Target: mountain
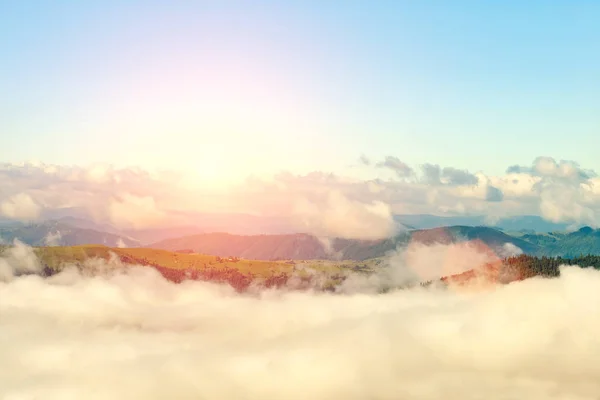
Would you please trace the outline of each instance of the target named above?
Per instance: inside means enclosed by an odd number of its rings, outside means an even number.
[[[240,235],[255,235],[268,234],[272,235],[281,234],[290,234],[298,232],[290,222],[289,218],[280,216],[261,216],[249,214],[237,213],[188,213],[182,215],[189,224],[199,227],[205,232],[225,232]]]
[[[313,236],[302,234],[268,235],[243,236],[225,233],[207,233],[166,240],[151,245],[148,247],[166,250],[175,251],[182,249],[191,249],[195,252],[220,256],[232,256],[250,259],[260,259],[264,260],[277,259],[326,259],[330,258],[323,243]]]
[[[200,234],[162,241],[148,246],[154,248],[175,251],[182,249],[190,249],[199,253],[255,259],[329,259],[364,260],[383,256],[399,247],[406,246],[411,243],[421,243],[425,244],[444,243],[444,244],[468,241],[479,241],[498,253],[506,252],[505,245],[509,243],[528,253],[536,253],[540,250],[537,245],[488,227],[455,226],[447,228],[438,228],[427,230],[417,230],[403,233],[393,238],[378,240],[370,240],[332,239],[326,242],[307,234],[268,235],[245,236],[219,233]]]
[[[49,221],[39,224],[32,224],[13,226],[4,226],[0,227],[0,242],[11,243],[15,238],[26,244],[33,246],[71,246],[87,244],[99,244],[117,247],[136,247],[140,246],[140,242],[124,235],[120,235],[111,233],[75,227],[71,225],[56,221]]]
[[[54,221],[59,223],[68,225],[74,228],[77,228],[89,230],[93,230],[101,232],[105,232],[115,234],[120,234],[121,232],[115,227],[107,223],[97,223],[90,219],[81,217],[71,216],[64,216],[53,220],[49,220],[46,222],[50,222]]]
[[[545,232],[564,231],[568,229],[569,225],[565,224],[549,222],[538,216],[532,216],[528,215],[503,218],[493,223],[487,220],[486,216],[440,216],[425,214],[418,214],[414,215],[397,215],[393,218],[398,222],[419,229],[430,229],[438,227],[463,226],[485,226],[513,232],[527,230],[538,233]]]
[[[240,213],[217,213],[179,212],[173,213],[172,218],[168,226],[149,229],[121,230],[112,225],[109,221],[95,221],[86,209],[76,207],[44,211],[42,217],[45,222],[53,220],[65,223],[75,227],[129,236],[146,244],[156,242],[170,238],[210,232],[225,232],[238,235],[258,235],[265,234],[270,235],[293,234],[298,232],[297,227],[285,216],[264,216]],[[550,222],[538,216],[529,215],[503,218],[495,222],[488,221],[484,216],[441,216],[425,214],[415,215],[394,215],[394,221],[409,230],[456,226],[485,226],[509,232],[519,232],[542,233],[569,230],[569,225]],[[0,219],[0,225],[10,223]]]
[[[514,216],[516,217],[503,218],[491,226],[507,231],[524,231],[528,230],[542,233],[549,232],[566,231],[570,229],[571,225],[562,223],[555,223],[544,219],[538,216]]]
[[[497,253],[504,253],[506,244],[510,244],[517,247],[525,253],[530,254],[534,254],[541,251],[539,245],[520,238],[509,235],[499,230],[488,227],[452,226],[450,227],[443,227],[423,230],[419,230],[411,232],[411,239],[415,242],[427,244],[440,243],[445,243],[445,244],[468,241],[480,241],[486,245]]]
[[[553,233],[545,235],[524,235],[520,238],[537,245],[543,250],[537,254],[546,256],[570,258],[591,254],[595,255],[600,254],[600,230],[595,230],[589,227],[583,227],[577,231],[569,233]]]
[[[162,228],[131,230],[124,230],[122,233],[146,245],[152,243],[173,238],[174,238],[202,233],[205,231],[196,226],[178,226],[180,227]]]

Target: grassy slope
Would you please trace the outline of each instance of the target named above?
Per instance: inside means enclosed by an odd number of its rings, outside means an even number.
[[[289,272],[294,266],[280,262],[241,260],[237,262],[218,262],[216,256],[197,254],[181,254],[163,250],[143,248],[113,248],[97,245],[83,245],[81,246],[57,247],[39,247],[35,249],[42,262],[55,270],[59,270],[67,263],[80,263],[89,258],[99,258],[108,259],[111,252],[117,255],[124,262],[130,264],[156,264],[166,268],[181,270],[186,269],[200,269],[210,266],[222,268],[228,267],[237,269],[241,272],[252,272],[259,275],[269,275],[270,271],[276,270],[282,272]]]
[[[82,264],[86,259],[95,258],[109,259],[111,252],[117,255],[123,263],[134,264],[149,264],[175,270],[202,270],[207,268],[220,269],[234,269],[244,274],[251,273],[256,276],[266,278],[283,273],[289,274],[299,267],[304,267],[328,274],[336,274],[346,270],[352,270],[371,273],[378,260],[371,260],[364,262],[315,260],[311,261],[266,261],[241,259],[237,261],[225,261],[219,262],[217,256],[198,254],[185,254],[172,252],[165,250],[142,248],[113,248],[97,245],[84,245],[82,246],[58,247],[37,247],[35,251],[43,264],[56,271],[71,263]]]
[[[302,271],[303,266],[318,272],[320,277],[327,279],[323,289],[337,285],[343,281],[345,273],[351,271],[368,274],[374,273],[382,262],[381,258],[358,262],[354,261],[335,261],[319,260],[294,262],[278,261],[241,260],[235,261],[219,261],[217,256],[198,254],[185,254],[170,252],[165,250],[141,248],[112,248],[96,245],[65,247],[40,247],[34,249],[43,265],[54,271],[58,271],[70,264],[81,265],[88,259],[109,259],[113,253],[125,264],[139,264],[157,268],[166,278],[177,282],[187,278],[228,282],[236,289],[243,290],[256,278],[263,282],[270,282],[276,285],[287,283],[287,277],[295,272],[298,277],[308,277],[306,271]],[[509,259],[491,262],[460,274],[444,277],[440,280],[452,286],[462,286],[476,282],[477,287],[526,279],[536,275],[557,276],[549,272],[548,259],[541,259],[529,256],[520,256]],[[600,263],[597,256],[593,261],[596,269]],[[0,245],[0,254],[8,248]],[[554,263],[556,267],[563,262],[559,260]],[[190,276],[190,271],[198,274]]]

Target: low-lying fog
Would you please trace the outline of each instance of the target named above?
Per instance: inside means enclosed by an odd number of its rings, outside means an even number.
[[[471,292],[420,288],[376,294],[360,285],[341,294],[285,291],[272,291],[241,295],[226,286],[197,282],[170,284],[151,268],[130,268],[123,273],[82,276],[72,268],[49,278],[18,274],[40,268],[30,248],[17,246],[0,259],[0,398],[4,400],[55,399],[216,399],[220,400],[343,399],[597,399],[600,392],[600,272],[574,267],[563,268],[561,279],[533,279],[483,291]]]

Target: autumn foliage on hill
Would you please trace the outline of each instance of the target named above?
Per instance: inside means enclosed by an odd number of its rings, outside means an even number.
[[[440,281],[450,287],[475,287],[482,288],[519,281],[537,276],[548,277],[554,277],[559,276],[559,266],[564,265],[577,265],[581,267],[589,267],[600,268],[600,256],[584,256],[572,259],[541,257],[541,258],[523,255],[500,259],[494,254],[489,254],[492,261],[476,266],[472,269],[462,273],[441,277]],[[252,284],[265,288],[273,288],[292,287],[296,289],[314,288],[314,276],[306,276],[302,277],[284,272],[275,272],[267,277],[261,277],[251,272],[243,273],[237,269],[224,265],[214,266],[210,265],[203,268],[183,269],[169,268],[147,260],[135,260],[128,257],[122,257],[122,261],[150,266],[154,268],[169,281],[180,283],[186,280],[197,280],[228,284],[239,292],[245,292]],[[492,251],[482,242],[479,246],[475,240],[474,244],[480,251],[488,253]],[[336,274],[334,280],[338,285],[345,280],[348,275]],[[432,282],[421,282],[421,286],[426,286]],[[333,290],[330,286],[326,290]]]

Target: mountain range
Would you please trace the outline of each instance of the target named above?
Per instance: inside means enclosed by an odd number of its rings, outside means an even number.
[[[496,221],[491,220],[484,216],[440,216],[425,214],[398,215],[394,216],[394,220],[413,229],[429,229],[438,227],[459,226],[486,226],[505,231],[515,232],[524,231],[543,233],[548,232],[565,231],[572,227],[567,224],[548,221],[539,216],[527,215],[501,218]],[[574,226],[574,230],[582,226]]]
[[[15,239],[32,246],[71,246],[87,244],[100,244],[115,247],[137,247],[141,245],[139,241],[128,236],[114,233],[99,231],[92,229],[77,227],[63,222],[55,221],[49,221],[37,224],[20,224],[16,225],[0,226],[0,243],[12,243]]]
[[[9,243],[16,239],[33,246],[69,246],[87,244],[99,244],[115,247],[149,247],[173,251],[183,251],[251,259],[333,259],[364,260],[383,256],[396,249],[414,243],[450,243],[474,241],[484,244],[500,255],[510,255],[506,252],[521,252],[532,255],[574,257],[584,254],[600,254],[600,230],[585,227],[569,232],[566,225],[555,224],[534,216],[515,217],[498,221],[496,227],[460,224],[447,226],[446,224],[457,222],[479,222],[481,217],[442,217],[427,215],[395,216],[396,220],[408,228],[396,237],[379,240],[356,240],[336,238],[324,239],[303,233],[251,234],[220,233],[211,227],[229,224],[229,217],[219,216],[204,220],[212,224],[205,227],[193,225],[137,230],[120,230],[107,223],[98,223],[81,216],[63,215],[56,219],[33,224],[0,223],[0,242]],[[421,228],[435,223],[441,225],[430,228]],[[247,218],[247,223],[260,217]],[[538,231],[551,227],[551,231]]]
[[[451,226],[405,232],[393,238],[378,240],[361,240],[339,239],[323,240],[307,234],[272,235],[259,235],[247,236],[218,233],[200,234],[165,240],[153,244],[148,247],[174,251],[184,250],[213,255],[240,257],[250,259],[330,259],[363,260],[384,256],[395,249],[418,243],[427,245],[466,242],[476,242],[484,245],[502,257],[521,253],[538,256],[559,256],[568,258],[588,254],[600,254],[600,231],[586,227],[574,232],[563,232],[540,234],[523,233],[519,234],[510,234],[488,227]]]

